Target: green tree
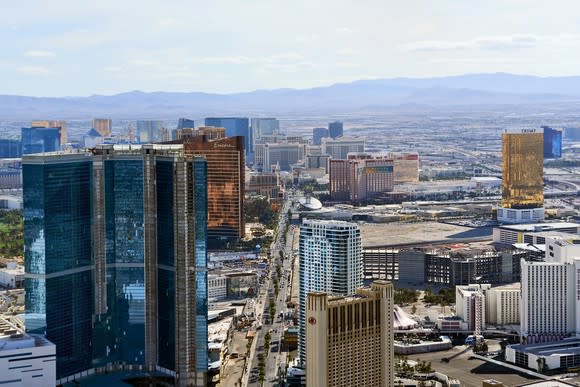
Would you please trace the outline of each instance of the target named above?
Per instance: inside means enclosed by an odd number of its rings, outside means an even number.
[[[264,337],[264,347],[266,351],[267,353],[270,347],[271,340],[271,336],[270,332],[267,332]]]
[[[9,210],[11,211],[0,212],[0,256],[11,257],[24,255],[23,220],[22,210]]]
[[[253,222],[257,219],[261,223],[271,228],[275,226],[276,220],[276,214],[273,209],[267,197],[257,196],[259,197],[249,197],[245,198],[244,202],[244,206],[245,222]]]

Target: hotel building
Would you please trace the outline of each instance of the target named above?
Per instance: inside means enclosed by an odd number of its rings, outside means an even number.
[[[343,201],[358,202],[367,200],[386,192],[392,191],[394,186],[393,175],[393,160],[384,158],[373,158],[371,155],[362,153],[350,153],[347,160],[339,160],[331,159],[329,162],[329,183],[331,200],[336,201]]]
[[[177,386],[205,386],[207,369],[207,268],[206,233],[207,215],[206,160],[185,155],[182,145],[102,145],[94,149],[72,153],[59,152],[30,155],[23,158],[24,233],[25,245],[25,287],[26,327],[28,332],[42,334],[56,345],[57,384],[85,377],[87,373],[117,370],[138,370],[155,371],[174,377]]]
[[[306,339],[306,303],[308,293],[316,291],[328,293],[332,295],[343,295],[354,294],[358,288],[362,286],[362,263],[361,238],[359,226],[355,223],[340,221],[304,220],[300,228],[299,255],[299,325],[300,332],[299,339],[299,354],[302,361],[306,359],[307,344]]]
[[[335,297],[323,292],[312,292],[307,295],[306,316],[307,358],[306,380],[307,386],[327,387],[356,386],[380,386],[389,387],[393,385],[394,378],[393,313],[393,303],[394,289],[392,283],[385,281],[374,281],[370,288],[357,289],[356,295]]]
[[[527,223],[536,222],[544,219],[544,194],[543,189],[544,183],[543,179],[544,141],[543,129],[523,129],[515,131],[507,131],[502,134],[502,205],[497,211],[497,218],[500,223]]]

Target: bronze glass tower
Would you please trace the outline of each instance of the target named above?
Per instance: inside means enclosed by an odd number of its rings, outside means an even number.
[[[544,198],[543,189],[543,134],[541,130],[531,129],[523,129],[517,132],[505,132],[502,136],[503,149],[502,156],[502,170],[503,174],[502,187],[502,208],[527,209],[543,207]]]
[[[223,241],[236,240],[243,237],[245,232],[244,217],[244,178],[245,170],[244,147],[244,138],[239,136],[209,140],[207,134],[180,139],[173,142],[184,143],[184,153],[203,156],[207,162],[208,210],[208,240],[214,246],[217,241]]]

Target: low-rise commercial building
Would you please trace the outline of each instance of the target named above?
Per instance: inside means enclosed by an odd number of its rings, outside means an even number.
[[[513,249],[475,248],[454,247],[453,245],[443,245],[438,247],[372,248],[363,248],[363,274],[366,279],[384,279],[395,280],[402,286],[414,286],[429,283],[449,286],[468,285],[472,283],[481,282],[492,284],[506,284],[520,281],[520,259],[529,260],[531,255],[529,251]]]
[[[493,229],[493,242],[496,243],[509,244],[524,243],[537,245],[540,244],[545,244],[546,237],[555,232],[559,233],[576,234],[580,234],[580,224],[567,222],[554,222],[550,223],[539,223],[531,224],[509,225],[503,225]]]
[[[44,336],[24,333],[13,324],[7,320],[0,318],[0,385],[12,387],[47,387],[56,385],[56,346],[47,340]]]
[[[6,267],[0,269],[0,286],[7,288],[21,288],[23,287],[25,271],[23,266],[18,265],[16,262],[8,262]]]

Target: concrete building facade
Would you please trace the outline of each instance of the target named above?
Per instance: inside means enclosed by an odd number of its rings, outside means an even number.
[[[568,238],[548,238],[546,242],[546,249],[545,262],[528,262],[522,261],[520,328],[523,342],[533,343],[557,340],[567,336],[580,334],[580,270],[580,237],[572,235]]]
[[[346,295],[355,293],[362,284],[361,238],[359,226],[355,223],[339,221],[304,220],[300,228],[299,255],[299,354],[302,361],[306,361],[306,302],[308,293],[316,291],[328,293],[332,295]]]
[[[491,284],[470,284],[466,286],[456,286],[456,313],[466,324],[466,330],[482,332],[486,326],[486,306],[485,295],[487,290],[491,288]]]
[[[47,387],[56,385],[56,346],[41,335],[29,334],[25,333],[9,321],[0,317],[0,385],[10,387]]]
[[[306,330],[308,346],[306,380],[307,386],[327,387],[374,386],[390,387],[394,383],[394,364],[393,305],[394,289],[391,283],[384,281],[374,281],[370,288],[358,289],[355,295],[342,297],[333,297],[323,292],[313,292],[308,294],[307,299],[306,314],[307,326]]]
[[[386,192],[392,191],[394,186],[393,177],[393,159],[373,158],[371,155],[358,153],[356,154],[351,153],[346,160],[337,160],[331,159],[329,162],[329,187],[331,200],[336,201],[340,201],[359,202],[368,200]]]
[[[500,326],[502,325],[515,324],[520,324],[520,309],[521,287],[520,282],[491,288],[485,292],[486,306],[486,319],[487,323]]]
[[[322,154],[326,154],[330,155],[334,159],[347,159],[347,154],[353,152],[358,153],[365,152],[365,139],[357,137],[344,137],[334,138],[328,137],[330,138],[321,138],[322,150]]]

